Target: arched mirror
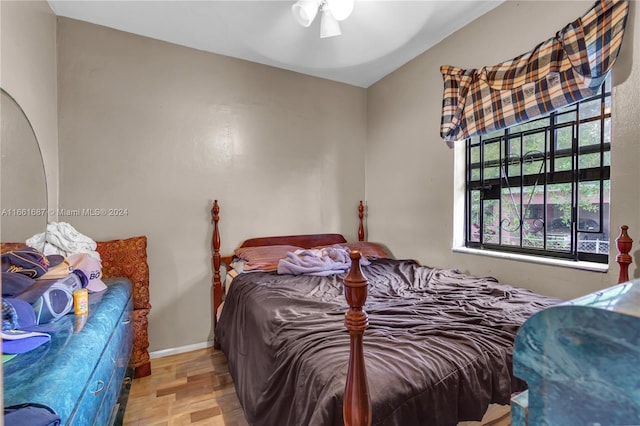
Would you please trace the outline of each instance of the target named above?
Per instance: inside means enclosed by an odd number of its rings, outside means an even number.
[[[0,237],[3,242],[25,242],[27,238],[39,233],[45,232],[47,223],[47,186],[42,154],[34,131],[29,120],[16,100],[4,90],[0,88],[0,149],[1,153],[0,184],[0,207],[1,211],[0,222]]]

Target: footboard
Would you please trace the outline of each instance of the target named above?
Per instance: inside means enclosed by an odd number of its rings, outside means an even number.
[[[372,414],[365,367],[363,342],[364,332],[368,325],[368,317],[363,308],[367,298],[368,288],[368,281],[362,273],[360,266],[361,255],[359,251],[351,251],[351,267],[348,275],[344,280],[345,297],[350,308],[345,315],[345,325],[350,335],[350,355],[343,401],[343,417],[345,426],[370,426],[372,421]]]

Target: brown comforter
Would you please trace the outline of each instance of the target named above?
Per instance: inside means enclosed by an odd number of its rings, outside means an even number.
[[[365,361],[371,398],[374,425],[455,425],[458,421],[480,419],[490,403],[508,404],[512,392],[524,389],[525,384],[512,375],[512,346],[517,329],[533,312],[560,302],[525,290],[499,284],[494,279],[467,276],[454,271],[423,267],[412,261],[380,259],[361,269],[369,281],[369,296],[365,308],[369,315],[369,325],[364,338]],[[349,337],[344,324],[344,313],[348,308],[343,295],[342,275],[328,277],[280,275],[273,273],[246,273],[236,277],[226,298],[223,311],[216,329],[216,342],[226,354],[238,395],[249,424],[271,426],[342,425],[342,398],[349,355]]]

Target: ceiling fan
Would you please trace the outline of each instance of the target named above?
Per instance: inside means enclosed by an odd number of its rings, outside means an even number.
[[[348,18],[352,13],[354,6],[354,0],[298,0],[292,7],[292,12],[297,22],[304,27],[309,27],[314,20],[318,12],[321,11],[320,34],[320,38],[326,38],[341,35],[341,30],[338,21],[342,21]]]

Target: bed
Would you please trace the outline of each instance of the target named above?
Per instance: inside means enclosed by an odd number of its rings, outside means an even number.
[[[526,389],[526,383],[512,374],[512,349],[515,336],[522,323],[534,313],[557,304],[560,300],[536,294],[527,290],[499,283],[494,278],[469,276],[450,270],[423,266],[412,260],[393,259],[381,246],[364,241],[362,202],[358,208],[360,222],[357,242],[349,244],[341,234],[304,235],[250,239],[240,244],[239,249],[290,245],[304,250],[342,245],[350,249],[351,265],[349,272],[331,275],[295,275],[259,270],[238,274],[224,292],[220,270],[222,264],[232,271],[233,256],[221,256],[218,224],[220,208],[216,200],[212,210],[214,228],[212,246],[215,345],[223,350],[248,422],[253,425],[455,425],[461,422],[481,419],[491,404],[509,405],[512,393]]]

